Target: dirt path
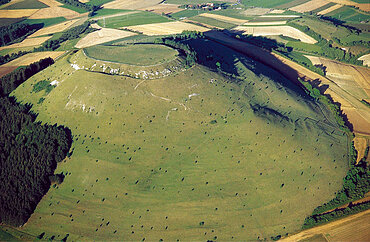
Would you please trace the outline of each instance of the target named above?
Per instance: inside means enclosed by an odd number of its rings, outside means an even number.
[[[216,31],[210,31],[205,33],[205,36],[213,40],[250,57],[268,66],[282,74],[291,81],[300,85],[298,78],[301,78],[305,80],[319,80],[322,85],[328,85],[328,89],[324,93],[330,95],[334,101],[341,103],[342,107],[351,108],[350,113],[348,109],[343,110],[348,112],[347,114],[350,122],[357,123],[360,118],[363,125],[354,128],[355,132],[366,135],[370,135],[370,124],[366,125],[370,119],[370,113],[367,107],[349,93],[341,88],[334,82],[292,61],[278,55],[241,41],[231,37],[222,32]]]
[[[342,241],[346,241],[345,237],[351,236],[350,239],[352,241],[364,241],[363,238],[368,239],[369,232],[368,227],[370,224],[370,210],[369,210],[353,215],[347,217],[330,223],[309,229],[282,239],[279,241],[299,241],[313,237],[313,236],[323,234],[327,239],[331,240],[330,238],[331,236],[333,241],[340,239]],[[360,233],[354,233],[354,230],[359,231],[360,229]]]

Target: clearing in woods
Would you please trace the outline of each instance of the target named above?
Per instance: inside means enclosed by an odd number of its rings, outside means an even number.
[[[136,45],[120,46],[94,46],[84,49],[87,56],[99,60],[115,62],[132,65],[147,66],[152,65],[156,65],[161,63],[165,63],[176,58],[179,53],[175,50],[163,45],[141,44]],[[147,54],[150,53],[150,55]]]
[[[303,13],[306,12],[312,11],[325,5],[329,3],[329,1],[325,0],[312,0],[310,1],[297,6],[290,8],[290,10]]]
[[[75,46],[77,48],[83,48],[115,40],[135,35],[137,34],[128,31],[113,29],[105,28],[101,28],[100,30],[90,33],[79,41]]]
[[[344,5],[337,4],[333,6],[332,6],[317,13],[317,14],[322,15],[329,13],[333,11],[342,7]]]
[[[299,230],[304,219],[314,208],[335,196],[335,192],[342,187],[342,179],[347,171],[347,138],[336,124],[333,116],[321,113],[324,107],[313,102],[305,93],[276,72],[225,47],[206,39],[185,41],[197,51],[202,50],[199,57],[202,63],[215,69],[215,62],[222,59],[221,68],[243,76],[243,82],[237,82],[200,65],[153,80],[136,78],[119,75],[108,75],[86,69],[98,62],[92,58],[88,67],[79,58],[87,58],[80,51],[63,56],[53,65],[33,76],[12,93],[19,101],[32,103],[38,121],[67,125],[73,132],[73,153],[69,160],[59,164],[56,173],[63,172],[66,176],[62,184],[51,188],[38,205],[30,220],[19,230],[35,236],[45,232],[44,238],[63,238],[68,232],[70,240],[144,240],[174,240],[178,239],[201,240],[257,240]],[[32,92],[33,86],[42,79],[60,82],[50,93]],[[42,103],[38,103],[41,97],[45,99]],[[206,58],[212,54],[214,59]]]
[[[167,22],[163,23],[151,24],[132,26],[126,27],[131,30],[138,31],[146,35],[164,35],[175,34],[179,34],[186,30],[193,31],[198,31],[202,32],[209,31],[210,29],[196,25],[188,23],[176,21],[177,22]]]
[[[181,5],[175,4],[167,4],[163,3],[158,5],[157,5],[140,9],[140,10],[144,10],[152,12],[159,14],[165,13],[166,14],[171,14],[185,10],[183,9],[178,7]]]
[[[150,7],[157,5],[163,1],[161,0],[145,0],[147,1],[139,0],[116,0],[111,2],[110,2],[103,5],[103,8],[112,9],[133,9],[133,10],[145,8]]]
[[[63,51],[48,51],[44,52],[39,52],[29,53],[20,57],[5,64],[0,67],[23,66],[30,65],[30,64],[38,61],[41,59],[43,59],[49,57],[53,58],[54,60],[60,56],[64,53],[66,53]]]
[[[317,42],[316,40],[304,33],[299,30],[294,28],[290,26],[279,26],[257,27],[253,27],[239,26],[233,29],[236,30],[244,32],[244,34],[251,34],[254,36],[262,36],[277,35],[281,35],[297,39],[305,43],[313,44]]]
[[[54,33],[61,32],[72,26],[72,25],[78,21],[79,21],[79,19],[76,19],[72,20],[64,22],[58,24],[43,28],[37,31],[28,37],[36,37],[44,35],[49,35]]]
[[[28,47],[31,46],[37,46],[41,44],[51,38],[53,36],[46,36],[46,37],[28,38],[24,39],[22,42],[0,47],[0,50],[12,48]]]

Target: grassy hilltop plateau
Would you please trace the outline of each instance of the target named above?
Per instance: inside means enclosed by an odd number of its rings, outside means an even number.
[[[354,240],[363,241],[369,239],[370,174],[369,170],[370,124],[370,37],[369,28],[370,2],[360,0],[212,0],[1,0],[0,5],[0,180],[0,241],[36,240],[89,241],[93,240],[158,241]]]

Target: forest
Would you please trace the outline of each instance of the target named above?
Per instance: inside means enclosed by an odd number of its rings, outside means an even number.
[[[0,0],[0,5],[2,5],[10,2],[10,0]]]
[[[26,36],[32,33],[41,28],[42,28],[42,25],[38,24],[34,24],[32,25],[24,23],[20,23],[18,24],[14,24],[6,26],[0,27],[0,46],[8,45],[9,44],[22,41]]]
[[[35,122],[37,115],[30,111],[31,106],[17,103],[15,99],[7,95],[29,77],[53,63],[52,59],[48,58],[21,69],[16,70],[0,80],[2,87],[0,101],[0,169],[1,167],[0,179],[0,223],[4,223],[14,226],[21,226],[26,222],[43,196],[49,190],[51,182],[62,181],[60,175],[54,175],[57,164],[65,158],[72,144],[72,136],[71,131],[67,128],[62,126],[43,124],[39,122]]]

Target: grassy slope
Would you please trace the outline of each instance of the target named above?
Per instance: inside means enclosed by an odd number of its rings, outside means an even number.
[[[133,14],[114,17],[105,19],[105,27],[110,28],[117,28],[135,25],[147,24],[154,23],[168,22],[171,21],[167,18],[154,13],[148,12],[142,12]],[[100,19],[102,20],[98,20],[98,24],[101,26],[104,26],[104,20]]]
[[[143,44],[145,45],[121,46],[93,46],[85,49],[87,55],[91,57],[96,59],[117,62],[126,64],[139,65],[153,65],[166,62],[170,60],[175,59],[178,54],[178,52],[168,47],[161,45],[155,45]]]
[[[33,109],[39,113],[38,119],[47,122],[69,125],[74,135],[74,151],[70,160],[58,166],[57,172],[68,173],[63,184],[50,190],[22,230],[35,236],[45,231],[47,239],[54,235],[60,240],[68,233],[70,239],[94,239],[157,240],[173,240],[177,239],[196,240],[218,239],[223,240],[239,239],[255,240],[299,230],[304,219],[314,208],[333,197],[335,192],[341,187],[342,179],[346,172],[346,139],[336,127],[325,121],[317,106],[292,90],[283,87],[288,82],[276,73],[269,70],[228,50],[227,58],[235,61],[238,72],[246,80],[238,84],[232,83],[223,77],[200,66],[165,78],[143,82],[137,90],[133,89],[141,80],[72,69],[65,56],[55,64],[31,78],[13,93],[20,101],[34,103]],[[32,85],[43,79],[61,81],[60,85],[50,92],[42,104],[36,104],[43,93],[31,93]],[[287,116],[297,122],[285,122],[274,114],[258,115],[250,108],[250,104],[266,106]],[[274,76],[278,82],[272,81],[262,74]],[[193,93],[201,94],[190,99],[188,95]],[[166,101],[158,97],[172,99]]]
[[[193,20],[197,22],[209,25],[220,28],[231,28],[235,26],[234,24],[229,23],[222,21],[211,18],[206,17],[202,16],[195,16],[188,19]]]
[[[49,6],[45,4],[36,0],[22,0],[24,1],[17,2],[8,6],[2,9],[35,9],[46,8]]]
[[[370,18],[370,14],[366,14],[365,12],[360,12],[360,11],[353,8],[353,7],[344,6],[327,14],[326,15],[331,17],[339,19],[343,21],[354,22],[368,21]]]

